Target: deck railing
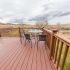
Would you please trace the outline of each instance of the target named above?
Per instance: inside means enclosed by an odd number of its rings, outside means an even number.
[[[43,30],[44,32],[47,36],[47,42],[48,40],[47,45],[49,47],[50,55],[49,57],[51,58],[49,58],[51,62],[53,59],[53,64],[56,65],[56,69],[61,70],[65,69],[64,68],[65,63],[67,56],[70,44],[70,40],[63,35],[61,34],[56,33],[59,31],[55,30],[50,31],[44,28]],[[66,68],[66,70],[67,70],[67,69]]]
[[[43,34],[46,34],[47,38],[46,47],[46,51],[48,47],[49,53],[50,54],[48,54],[50,62],[54,63],[52,64],[52,68],[53,66],[56,68],[52,70],[58,69],[59,70],[63,70],[64,68],[65,63],[67,56],[70,44],[70,40],[66,38],[64,37],[66,36],[56,33],[59,31],[55,30],[48,30],[44,28],[40,30],[43,30]],[[40,29],[38,28],[8,28],[10,29],[4,28],[6,29],[1,29],[5,31],[4,33],[8,31],[9,33],[9,31],[18,30],[18,31],[20,38],[21,43],[22,41],[21,40],[22,32],[24,32],[24,29]],[[2,32],[3,33],[0,29],[0,37]]]

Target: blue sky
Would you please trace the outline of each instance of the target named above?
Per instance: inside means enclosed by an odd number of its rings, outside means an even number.
[[[46,14],[47,19],[49,23],[53,24],[58,23],[70,23],[70,0],[0,0],[0,22],[10,22],[11,20],[16,18],[17,19],[22,19],[23,17],[23,21],[28,23],[30,21],[27,21],[31,18],[33,18],[37,16],[42,16]],[[66,14],[68,15],[63,15]]]

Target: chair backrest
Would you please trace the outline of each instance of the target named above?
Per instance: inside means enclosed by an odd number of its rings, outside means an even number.
[[[28,40],[30,40],[30,34],[24,34],[25,38]]]
[[[39,41],[46,41],[46,35],[39,35]]]

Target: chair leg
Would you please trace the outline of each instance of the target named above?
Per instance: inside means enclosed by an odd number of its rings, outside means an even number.
[[[25,47],[26,45],[26,38],[25,40]]]
[[[38,49],[38,40],[37,42],[37,51]]]
[[[37,41],[36,40],[35,38],[35,45]]]
[[[45,42],[45,50],[46,48],[46,40]]]
[[[21,45],[22,43],[22,36],[21,39],[20,38],[21,41]]]
[[[32,47],[32,40],[31,42],[31,49]]]

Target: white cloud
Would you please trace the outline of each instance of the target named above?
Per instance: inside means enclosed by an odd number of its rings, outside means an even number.
[[[0,17],[4,18],[5,21],[8,21],[13,18],[28,18],[26,19],[39,15],[48,14],[46,13],[50,14],[46,17],[49,17],[47,18],[52,17],[52,20],[48,20],[50,21],[54,22],[52,21],[57,22],[55,21],[59,20],[61,23],[60,18],[63,20],[65,21],[63,22],[68,22],[66,21],[70,22],[68,19],[70,17],[66,16],[66,18],[57,16],[56,18],[59,18],[57,19],[56,20],[53,16],[58,13],[59,16],[62,12],[63,13],[70,12],[70,0],[0,0]]]

